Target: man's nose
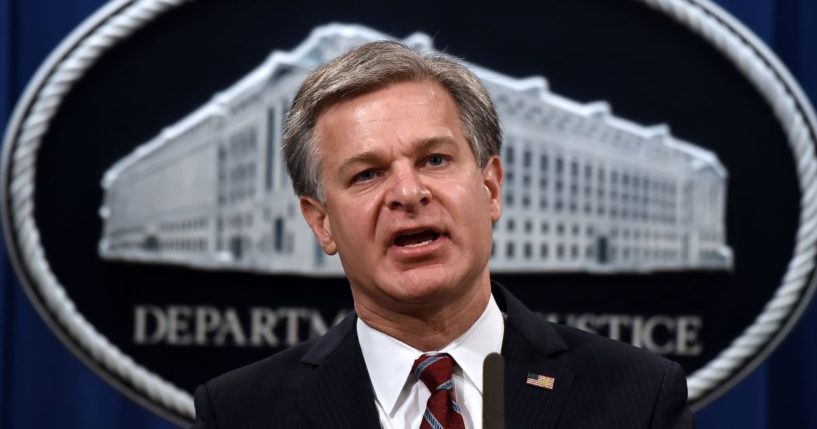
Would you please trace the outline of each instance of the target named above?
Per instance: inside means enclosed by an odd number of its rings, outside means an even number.
[[[398,166],[394,171],[392,178],[392,182],[386,196],[386,202],[388,207],[393,210],[401,209],[409,211],[413,211],[419,206],[427,204],[431,198],[431,192],[425,184],[419,174],[414,168],[406,166]]]

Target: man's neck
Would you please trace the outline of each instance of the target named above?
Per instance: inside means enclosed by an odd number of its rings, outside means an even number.
[[[424,351],[440,350],[464,333],[480,316],[485,310],[490,299],[490,283],[488,280],[487,287],[480,287],[476,291],[441,305],[414,308],[409,311],[404,310],[396,311],[371,305],[366,299],[355,299],[355,308],[358,315],[367,325],[419,350]]]

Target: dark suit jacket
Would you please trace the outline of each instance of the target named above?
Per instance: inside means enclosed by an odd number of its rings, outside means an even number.
[[[687,389],[683,371],[677,364],[630,345],[571,328],[545,322],[500,286],[494,285],[494,296],[507,315],[502,351],[506,364],[506,425],[507,429],[554,428],[572,429],[585,428],[692,428],[692,416],[686,404]],[[213,379],[197,389],[195,395],[197,418],[194,429],[269,428],[380,428],[373,391],[355,330],[356,316],[351,315],[322,337],[303,343],[263,360]],[[527,373],[542,374],[556,378],[553,391],[525,384]]]

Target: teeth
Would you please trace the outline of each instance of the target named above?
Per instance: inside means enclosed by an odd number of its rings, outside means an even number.
[[[404,247],[418,247],[426,245],[432,242],[432,240],[428,240],[418,243],[405,245]]]
[[[401,247],[410,248],[414,248],[428,245],[436,240],[441,235],[431,230],[418,230],[420,231],[402,233],[394,240],[393,244]]]

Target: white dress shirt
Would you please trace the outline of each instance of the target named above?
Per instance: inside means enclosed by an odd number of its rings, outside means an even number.
[[[424,353],[371,327],[358,318],[356,328],[364,360],[374,389],[376,406],[382,429],[416,429],[420,427],[421,419],[431,393],[426,387],[411,371],[414,361]],[[466,429],[482,429],[482,410],[483,362],[485,357],[492,352],[500,353],[504,330],[503,316],[492,295],[483,313],[471,327],[459,337],[437,352],[450,354],[456,362],[453,375],[456,397],[461,409]]]

